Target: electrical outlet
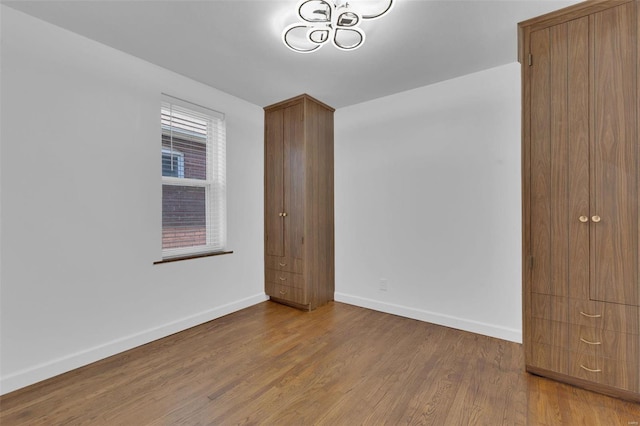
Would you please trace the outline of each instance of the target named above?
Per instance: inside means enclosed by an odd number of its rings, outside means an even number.
[[[388,283],[387,279],[383,278],[381,278],[379,284],[379,289],[382,291],[387,291],[388,289]]]

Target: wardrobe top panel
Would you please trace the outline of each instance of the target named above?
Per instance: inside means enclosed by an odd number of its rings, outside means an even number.
[[[331,112],[335,112],[335,109],[328,105],[318,100],[307,94],[301,94],[301,95],[264,107],[265,112],[266,111],[284,108],[292,105],[306,101],[315,103],[326,109],[330,110]]]
[[[589,0],[580,3],[523,21],[518,24],[518,60],[521,64],[524,63],[526,54],[528,53],[525,47],[525,36],[534,31],[586,16],[597,12],[617,6],[622,4],[629,3],[636,0]]]

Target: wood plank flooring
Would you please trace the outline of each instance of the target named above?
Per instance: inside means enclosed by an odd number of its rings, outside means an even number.
[[[0,397],[0,425],[196,425],[213,424],[316,425],[401,424],[448,425],[636,425],[640,420],[640,405],[597,394],[524,373],[522,345],[338,303],[331,303],[309,313],[270,302],[266,302]]]

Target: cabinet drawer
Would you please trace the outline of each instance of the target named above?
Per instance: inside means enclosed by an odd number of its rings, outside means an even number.
[[[527,361],[527,365],[559,373],[605,385],[634,392],[638,392],[640,385],[640,378],[637,362],[626,362],[607,358],[592,354],[571,351],[543,344],[531,348],[530,357]]]
[[[298,273],[303,273],[303,259],[294,258],[271,256],[265,256],[265,267],[268,269]]]
[[[569,323],[588,327],[625,333],[640,334],[640,312],[637,307],[633,306],[554,296],[536,293],[531,293],[531,317]]]
[[[528,357],[526,361],[527,365],[559,373],[565,374],[569,374],[569,367],[568,363],[569,359],[568,355],[568,351],[559,348],[544,344],[533,344],[527,352]]]
[[[626,362],[593,355],[584,353],[570,352],[570,375],[579,378],[626,390],[637,392],[639,388],[638,362]]]
[[[300,274],[270,269],[266,269],[266,281],[291,287],[303,289],[304,285],[304,281],[303,276],[304,275]]]
[[[624,360],[637,360],[640,356],[639,344],[640,336],[636,334],[620,333],[608,330],[602,330],[585,326],[571,325],[569,334],[570,336],[570,350],[577,352],[593,354],[603,357],[624,362]]]
[[[603,302],[588,301],[584,301],[576,299],[570,299],[569,310],[569,323],[600,329],[624,333],[638,334],[639,330],[638,328],[639,320],[637,307]]]
[[[307,299],[305,290],[300,288],[291,287],[284,285],[272,282],[267,282],[265,288],[268,295],[275,298],[284,300],[304,305],[306,305],[309,303]]]
[[[639,335],[640,333],[640,308],[636,306],[618,304],[603,302],[597,302],[603,314],[603,318],[605,322],[605,328],[615,331]]]
[[[531,339],[534,344],[542,344],[565,349],[569,349],[568,324],[559,322],[536,318],[533,318],[531,322]]]

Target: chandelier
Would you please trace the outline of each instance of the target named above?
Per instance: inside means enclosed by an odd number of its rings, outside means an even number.
[[[291,50],[301,53],[309,53],[317,50],[327,43],[331,43],[338,49],[347,51],[357,49],[365,42],[365,32],[357,26],[363,21],[380,18],[391,9],[394,0],[355,0],[353,5],[349,2],[337,0],[300,0],[297,6],[297,15],[302,21],[287,26],[282,33],[283,42]]]

